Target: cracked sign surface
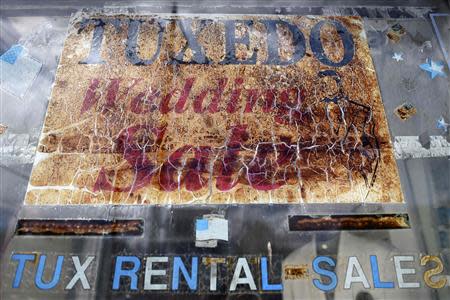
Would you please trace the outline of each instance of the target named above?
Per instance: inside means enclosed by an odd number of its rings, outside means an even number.
[[[256,16],[188,17],[121,15],[80,15],[73,18],[60,61],[26,197],[25,204],[183,204],[316,203],[403,202],[398,173],[377,81],[361,19],[357,17]]]

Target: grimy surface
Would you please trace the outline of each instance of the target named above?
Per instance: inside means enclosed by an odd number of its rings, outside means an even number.
[[[404,202],[379,89],[361,19],[357,17],[229,16],[192,16],[92,15],[78,14],[72,20],[58,69],[25,201],[29,205],[60,204],[161,204],[329,203]]]

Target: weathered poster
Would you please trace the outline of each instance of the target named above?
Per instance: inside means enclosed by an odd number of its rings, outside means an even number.
[[[28,205],[59,204],[140,204],[173,205],[177,204],[356,203],[370,202],[385,203],[404,202],[380,93],[361,18],[355,17],[257,16],[236,16],[100,15],[77,15],[72,21],[61,57],[25,201]]]

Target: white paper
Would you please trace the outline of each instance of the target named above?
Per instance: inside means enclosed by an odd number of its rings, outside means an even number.
[[[196,228],[196,241],[219,240],[228,241],[228,222],[226,219],[215,217],[204,217],[207,221],[208,225],[206,229],[199,230],[199,228]]]

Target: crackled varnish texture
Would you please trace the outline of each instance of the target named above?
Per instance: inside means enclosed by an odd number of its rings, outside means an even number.
[[[361,18],[355,17],[254,16],[195,17],[78,15],[73,19],[60,61],[25,201],[28,205],[57,204],[177,204],[322,203],[403,202],[401,188],[379,89]],[[319,27],[319,36],[311,37],[314,27]]]

